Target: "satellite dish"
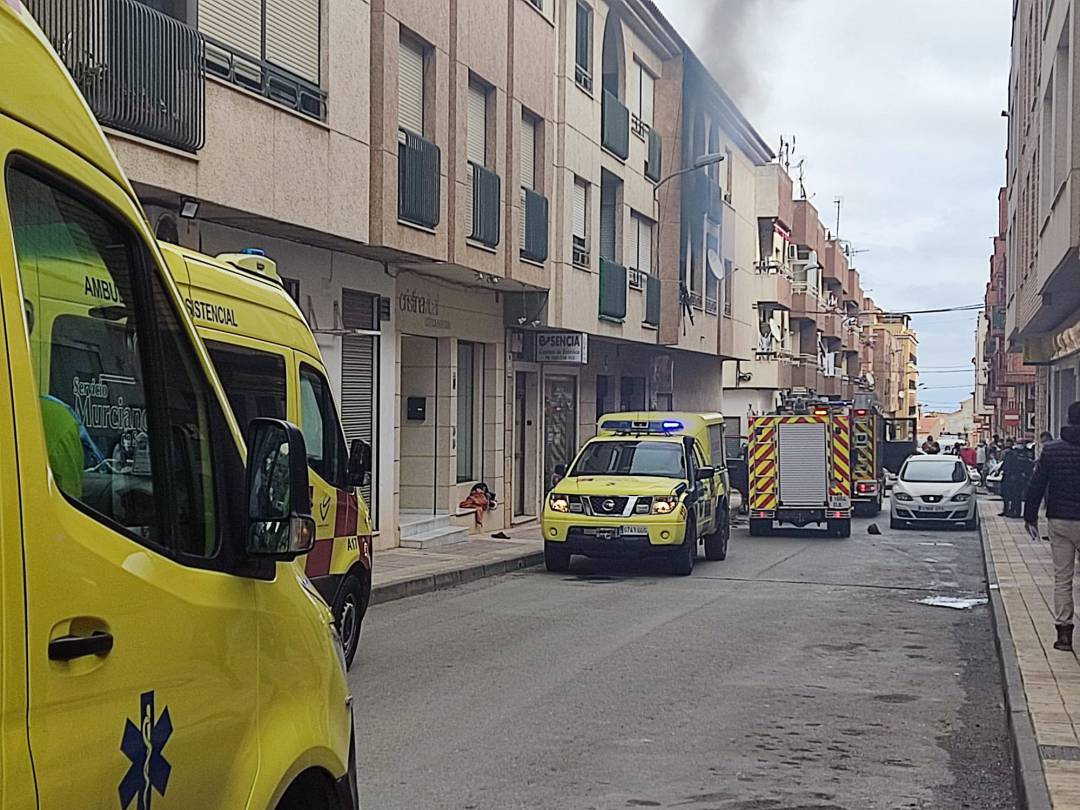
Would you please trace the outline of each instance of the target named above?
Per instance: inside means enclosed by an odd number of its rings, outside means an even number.
[[[723,277],[723,264],[719,253],[714,249],[710,248],[707,252],[707,262],[712,275],[720,281]]]

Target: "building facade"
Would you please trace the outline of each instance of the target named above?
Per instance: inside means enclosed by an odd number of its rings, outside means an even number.
[[[1018,0],[1013,7],[1006,184],[1007,210],[1006,282],[1001,293],[1005,313],[1004,336],[1009,350],[1022,351],[1026,364],[1037,369],[1034,384],[1034,417],[1030,422],[1031,433],[1048,429],[1057,434],[1070,403],[1080,398],[1080,191],[1076,171],[1080,163],[1080,130],[1076,125],[1077,33],[1080,25],[1073,0],[1048,3],[1038,0]],[[1017,375],[1020,370],[1012,361],[1005,361],[1006,375]]]

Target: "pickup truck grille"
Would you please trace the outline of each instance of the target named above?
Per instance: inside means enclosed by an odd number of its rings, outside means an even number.
[[[629,497],[623,496],[588,496],[589,505],[593,515],[621,515],[625,511]]]

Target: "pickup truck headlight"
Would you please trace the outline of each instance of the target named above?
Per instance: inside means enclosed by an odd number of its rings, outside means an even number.
[[[893,496],[896,500],[901,501],[905,501],[909,502],[913,500],[912,496],[908,495],[907,493],[901,492],[895,492]]]
[[[970,499],[970,494],[964,493],[960,493],[953,496],[951,500],[955,502],[968,502]]]
[[[568,513],[570,510],[569,498],[564,495],[552,494],[549,498],[549,507],[553,512],[564,513]]]
[[[657,497],[653,499],[652,508],[652,514],[657,514],[661,515],[673,513],[678,504],[678,498],[674,496],[667,496],[665,497]]]

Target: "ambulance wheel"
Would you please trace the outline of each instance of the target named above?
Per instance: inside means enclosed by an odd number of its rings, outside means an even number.
[[[757,519],[751,518],[749,521],[749,532],[751,536],[758,537],[768,536],[771,532],[771,527],[772,521],[768,519]]]
[[[851,537],[851,522],[848,518],[847,520],[828,520],[828,533],[832,536],[843,539]]]
[[[671,560],[671,572],[678,576],[688,576],[692,573],[697,555],[698,538],[696,528],[696,524],[693,518],[688,518],[684,540],[682,545],[674,554]]]
[[[570,566],[571,554],[564,546],[564,544],[558,544],[546,542],[544,548],[544,558],[546,570],[553,573],[564,573],[568,571]]]
[[[705,552],[706,559],[712,561],[722,561],[726,559],[730,535],[730,516],[726,509],[722,509],[720,516],[721,524],[713,534],[708,535],[704,538]]]
[[[361,578],[350,572],[343,580],[336,594],[333,613],[344,650],[347,669],[351,666],[357,651],[360,632],[367,601]]]

